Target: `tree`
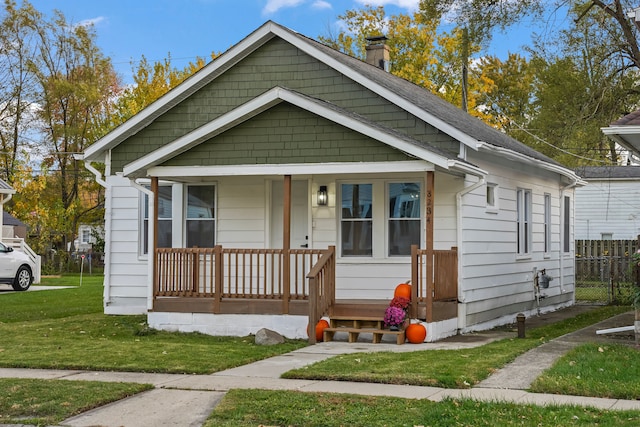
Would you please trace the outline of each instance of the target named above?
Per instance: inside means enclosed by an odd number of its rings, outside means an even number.
[[[34,120],[34,107],[33,98],[35,90],[34,78],[33,74],[29,72],[28,65],[30,58],[34,57],[36,52],[35,29],[34,24],[40,20],[42,16],[26,1],[20,9],[16,7],[15,1],[5,0],[5,8],[6,14],[0,23],[0,178],[12,184],[14,176],[14,172],[20,149],[25,149],[29,146],[27,133]]]
[[[126,88],[119,96],[115,106],[115,113],[112,118],[114,126],[122,123],[140,111],[199,70],[205,66],[205,59],[200,57],[189,63],[181,70],[173,68],[170,55],[162,61],[156,61],[153,65],[143,56],[133,71],[134,84]],[[218,54],[212,53],[210,58],[214,59]]]
[[[531,51],[536,53],[531,61],[538,63],[538,86],[536,96],[536,115],[529,124],[542,137],[564,151],[553,150],[549,147],[536,147],[562,163],[572,166],[601,162],[617,163],[618,157],[615,144],[603,135],[599,129],[635,108],[639,101],[638,70],[625,66],[626,60],[620,55],[617,47],[601,42],[613,29],[602,27],[603,11],[594,7],[585,11],[582,7],[575,7],[572,12],[576,18],[573,25],[562,32],[552,45],[538,45]]]
[[[337,35],[331,35],[318,38],[324,43],[343,52],[361,59],[366,58],[366,37],[384,35],[388,38],[391,60],[390,72],[427,89],[458,106],[462,106],[462,91],[461,87],[463,58],[460,53],[460,47],[464,41],[461,29],[456,29],[449,33],[438,34],[437,30],[438,20],[428,19],[422,12],[411,15],[400,14],[387,16],[383,6],[374,8],[368,7],[358,10],[350,10],[339,16],[346,28]],[[469,85],[470,89],[467,98],[470,114],[480,117],[484,114],[477,106],[475,94],[483,92],[484,80],[472,77]],[[468,46],[470,55],[479,52],[479,47],[472,43]]]
[[[471,43],[483,46],[490,42],[494,29],[504,30],[526,16],[539,17],[544,8],[542,0],[421,0],[419,4],[419,11],[429,20],[434,20],[439,23],[452,22],[459,28],[467,28]]]
[[[74,159],[73,154],[81,153],[104,133],[106,123],[110,122],[112,100],[119,90],[119,82],[109,59],[103,56],[95,42],[95,34],[90,27],[70,25],[59,11],[51,21],[39,20],[34,24],[38,35],[37,53],[29,63],[29,70],[35,77],[38,86],[35,99],[39,107],[37,114],[42,138],[42,168],[49,172],[46,181],[46,193],[56,195],[55,201],[49,207],[54,210],[57,218],[54,229],[60,233],[52,243],[60,249],[66,250],[67,244],[72,242],[80,222],[85,220],[88,214],[101,208],[103,201],[91,195],[97,194],[97,185],[90,189],[86,184],[90,176],[81,163]]]

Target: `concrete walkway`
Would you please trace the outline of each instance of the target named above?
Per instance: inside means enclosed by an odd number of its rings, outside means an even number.
[[[331,392],[378,396],[391,396],[414,399],[428,399],[436,402],[448,398],[470,398],[485,401],[500,401],[536,405],[566,404],[592,407],[609,410],[640,410],[640,401],[529,393],[525,391],[534,379],[567,351],[580,343],[597,341],[608,342],[615,338],[595,334],[595,330],[633,324],[633,313],[628,313],[551,341],[523,355],[472,389],[463,390],[429,387],[329,381],[280,379],[280,375],[288,370],[305,366],[340,354],[376,351],[392,351],[396,352],[426,350],[471,348],[497,339],[516,336],[512,331],[494,331],[455,337],[435,343],[396,345],[392,343],[373,344],[364,342],[352,343],[337,341],[318,344],[254,363],[209,375],[188,375],[19,369],[0,369],[0,377],[103,381],[148,383],[155,385],[153,390],[89,411],[63,421],[61,426],[103,426],[107,427],[170,426],[201,426],[226,391],[235,388],[282,390],[294,390],[306,392]],[[543,315],[538,319],[531,319],[530,324],[547,320]]]

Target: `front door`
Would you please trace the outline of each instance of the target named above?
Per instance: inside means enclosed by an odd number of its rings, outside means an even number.
[[[309,246],[308,213],[309,206],[308,189],[308,182],[305,180],[292,180],[291,191],[291,249],[305,248]],[[283,248],[283,234],[284,190],[282,181],[273,181],[271,192],[271,242],[272,248]]]

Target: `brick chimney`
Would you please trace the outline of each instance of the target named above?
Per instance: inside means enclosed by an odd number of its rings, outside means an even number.
[[[366,37],[368,44],[366,47],[366,62],[371,65],[375,66],[389,72],[390,70],[390,57],[389,48],[386,42],[388,37],[382,36],[375,36],[371,37]]]

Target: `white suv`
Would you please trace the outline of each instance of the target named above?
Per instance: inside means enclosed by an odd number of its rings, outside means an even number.
[[[35,266],[29,257],[24,253],[20,251],[15,251],[11,248],[0,242],[0,283],[11,284],[14,290],[19,291],[24,291],[28,289],[33,282],[33,273]]]

